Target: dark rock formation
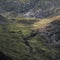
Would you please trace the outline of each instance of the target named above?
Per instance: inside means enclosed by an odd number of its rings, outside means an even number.
[[[59,9],[60,5],[60,0],[28,0],[28,2],[24,2],[26,3],[20,1],[14,0],[3,0],[1,1],[0,2],[0,10],[4,10],[7,12],[8,12],[12,15],[13,14],[9,12],[12,12],[18,14],[24,13],[25,14],[29,12],[30,12],[29,17],[33,17],[42,18],[53,16],[58,15],[60,15],[60,7]],[[1,8],[2,8],[3,9],[1,9]],[[31,10],[32,10],[32,11],[31,12]],[[2,13],[3,13],[3,12],[2,11]]]
[[[40,32],[41,36],[43,36],[46,41],[45,42],[46,45],[60,45],[60,21],[59,20],[55,20],[57,21],[54,21],[47,26],[43,31],[44,32]]]

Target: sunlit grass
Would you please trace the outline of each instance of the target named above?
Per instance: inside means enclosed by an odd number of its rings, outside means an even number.
[[[45,28],[47,26],[52,22],[58,20],[60,20],[60,16],[56,16],[51,18],[39,19],[41,20],[33,24],[34,28],[39,29],[37,28],[41,29]]]

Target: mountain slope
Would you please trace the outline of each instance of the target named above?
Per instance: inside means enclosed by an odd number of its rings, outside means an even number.
[[[21,14],[20,17],[22,14],[23,12],[23,17],[29,17],[27,16],[31,17],[35,17],[40,18],[49,17],[53,16],[60,15],[60,0],[2,0],[0,3],[1,10],[2,9],[8,12],[9,12],[10,15],[16,15],[18,16],[18,14]],[[27,15],[25,14],[30,13]],[[14,14],[14,13],[15,13],[16,14]]]
[[[18,19],[14,20],[15,19],[12,20],[8,19],[9,23],[10,24],[0,24],[0,53],[1,51],[0,55],[1,53],[0,57],[1,55],[3,58],[3,54],[4,56],[7,60],[13,60],[11,59],[16,60],[60,60],[60,49],[59,51],[60,47],[59,49],[60,43],[57,45],[56,43],[52,42],[53,41],[55,40],[53,38],[52,41],[51,40],[52,43],[51,44],[49,39],[48,40],[47,42],[47,37],[50,38],[54,36],[53,35],[54,33],[58,35],[56,36],[58,38],[56,42],[58,43],[60,41],[58,40],[60,35],[59,34],[59,33],[56,33],[59,32],[60,30],[60,24],[59,26],[60,22],[59,24],[60,20],[60,16],[57,17],[56,17],[45,19],[40,20],[39,18],[39,20],[37,19],[35,20],[38,20],[38,21],[35,21],[33,19],[29,20],[26,20],[26,18],[24,19],[16,20]],[[56,30],[53,30],[51,25],[52,23],[54,27],[57,27],[55,28],[54,29],[58,28],[57,29],[57,32],[56,31]],[[24,21],[25,20],[25,22],[19,22],[21,23],[17,22],[18,21],[22,21],[20,20]],[[5,21],[6,17],[2,17],[4,18],[4,21],[2,22],[6,21],[6,19]],[[50,30],[54,31],[51,35],[50,32],[52,31]],[[41,25],[45,25],[43,26],[41,27],[40,24],[41,22]],[[51,26],[51,29],[49,29],[49,26]],[[30,21],[30,25],[28,24]],[[47,33],[49,32],[49,34],[46,34]],[[27,21],[29,22],[27,23],[26,24]],[[34,21],[33,24],[32,21]],[[37,26],[38,27],[35,26],[36,24]],[[58,27],[55,26],[58,25]],[[6,58],[9,57],[8,59]],[[50,37],[49,36],[50,33]],[[39,25],[38,23],[39,22]],[[42,28],[43,27],[43,30]],[[45,34],[45,37],[44,35]],[[53,46],[52,44],[53,43]]]
[[[0,0],[0,60],[5,60],[3,59],[8,60],[60,60],[60,0]]]
[[[60,16],[56,16],[54,17],[45,19],[41,19],[38,23],[37,21],[35,24],[32,25],[37,29],[38,29],[39,33],[44,37],[46,41],[46,45],[52,45],[53,47],[53,45],[57,46],[58,45],[59,47],[60,43],[60,38],[59,40],[60,34]]]

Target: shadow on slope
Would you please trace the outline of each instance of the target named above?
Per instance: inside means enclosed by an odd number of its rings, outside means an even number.
[[[7,56],[2,52],[0,52],[0,60],[13,60],[11,57]]]

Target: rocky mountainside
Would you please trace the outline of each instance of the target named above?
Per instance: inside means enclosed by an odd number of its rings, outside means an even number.
[[[35,27],[39,29],[38,32],[46,41],[44,41],[45,44],[49,46],[49,45],[53,47],[54,46],[60,46],[60,17],[59,16],[55,16],[55,17],[48,19],[44,19],[39,22],[35,23],[34,26]]]
[[[60,0],[0,0],[0,60],[60,60]]]
[[[2,14],[3,12],[9,12],[9,14],[8,15],[10,16],[11,15],[15,16],[15,15],[20,15],[20,16],[23,14],[24,17],[37,17],[37,18],[45,18],[45,17],[51,17],[52,16],[60,15],[60,0],[2,0],[0,1],[0,9],[2,11]],[[9,14],[11,14],[9,15]]]
[[[11,20],[7,18],[0,15],[0,22],[3,22],[1,23],[0,24],[0,60],[3,60],[1,59],[6,60],[60,60],[60,16],[56,16],[52,18],[36,19],[25,19],[27,18],[20,19],[14,20],[16,19],[11,19]],[[6,24],[7,23],[9,24]]]

